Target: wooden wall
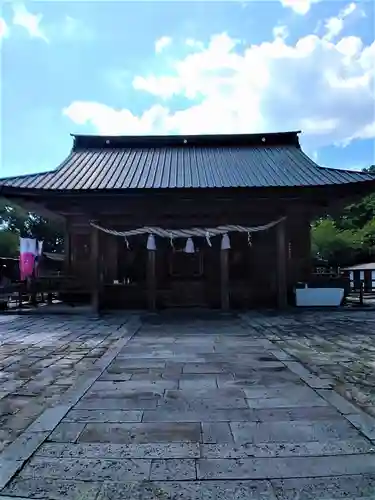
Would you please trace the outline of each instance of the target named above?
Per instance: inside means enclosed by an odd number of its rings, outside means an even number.
[[[297,209],[279,201],[266,204],[258,200],[239,200],[235,199],[198,200],[190,199],[161,202],[150,201],[117,205],[117,212],[108,213],[111,204],[101,203],[102,213],[93,208],[92,204],[82,205],[80,210],[68,216],[69,247],[70,251],[69,274],[87,282],[92,274],[90,259],[91,250],[90,219],[105,227],[121,230],[154,225],[173,228],[235,224],[251,226],[262,224],[278,219],[282,215],[286,215],[286,277],[288,290],[297,282],[307,280],[311,272],[310,251],[310,229],[309,216],[301,207]],[[231,233],[231,249],[229,253],[229,282],[231,306],[236,307],[276,306],[279,275],[277,271],[278,251],[276,232],[274,228],[253,234],[252,245],[248,246],[247,235]],[[146,236],[129,238],[130,251],[126,251],[125,239],[99,231],[99,248],[103,303],[126,307],[147,307],[147,263]],[[178,303],[177,293],[180,289],[181,303],[189,295],[201,296],[202,305],[210,307],[220,307],[220,238],[212,238],[213,246],[209,247],[203,238],[196,241],[201,248],[204,264],[203,275],[190,280],[171,278],[169,269],[171,249],[169,239],[159,240],[156,256],[157,305],[173,305],[173,299]],[[127,264],[137,269],[137,278],[129,286],[116,287],[113,282],[120,279]],[[199,292],[197,282],[202,284]],[[145,203],[148,208],[145,212]]]

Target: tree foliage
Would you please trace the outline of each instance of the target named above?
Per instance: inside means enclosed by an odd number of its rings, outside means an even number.
[[[375,259],[375,193],[365,197],[356,204],[352,204],[345,208],[340,216],[334,218],[330,217],[324,218],[317,221],[313,224],[312,231],[312,252],[313,256],[326,260],[332,266],[341,266],[354,264]],[[375,165],[373,165],[363,170],[375,174]]]
[[[48,220],[36,214],[32,214],[16,204],[10,203],[4,199],[0,199],[0,256],[13,257],[17,257],[19,252],[19,237],[28,237],[44,241],[44,250],[50,252],[62,252],[63,246],[63,228],[62,224],[53,220]]]

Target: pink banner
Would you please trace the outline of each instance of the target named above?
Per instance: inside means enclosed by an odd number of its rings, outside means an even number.
[[[20,238],[20,261],[19,265],[20,269],[20,278],[22,281],[28,278],[33,276],[34,270],[35,258],[37,254],[37,244],[35,239],[25,238]]]

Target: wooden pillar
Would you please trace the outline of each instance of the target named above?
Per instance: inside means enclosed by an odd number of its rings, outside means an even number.
[[[287,252],[286,229],[286,223],[285,219],[276,225],[276,244],[277,250],[276,254],[277,262],[276,266],[277,268],[277,304],[280,309],[287,307]]]
[[[97,313],[99,312],[99,289],[100,285],[99,268],[99,230],[91,225],[91,234],[90,256],[91,282],[91,305],[94,312]]]
[[[71,238],[71,233],[70,224],[69,220],[66,220],[65,226],[64,245],[64,264],[63,266],[64,274],[67,275],[71,274],[71,249],[72,245]]]
[[[156,310],[156,250],[150,250],[149,248],[148,253],[147,279],[148,290],[147,288],[148,296],[148,306],[150,310]]]
[[[221,308],[226,311],[229,310],[230,303],[229,298],[229,268],[228,264],[229,258],[229,249],[220,249],[220,258],[221,280]]]

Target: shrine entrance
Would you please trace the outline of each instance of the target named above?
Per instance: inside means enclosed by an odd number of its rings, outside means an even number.
[[[170,291],[169,296],[166,302],[166,307],[207,307],[208,303],[207,298],[207,282],[205,272],[205,262],[206,252],[202,249],[195,249],[194,253],[187,253],[182,249],[168,252],[168,263],[167,275],[168,287]]]

